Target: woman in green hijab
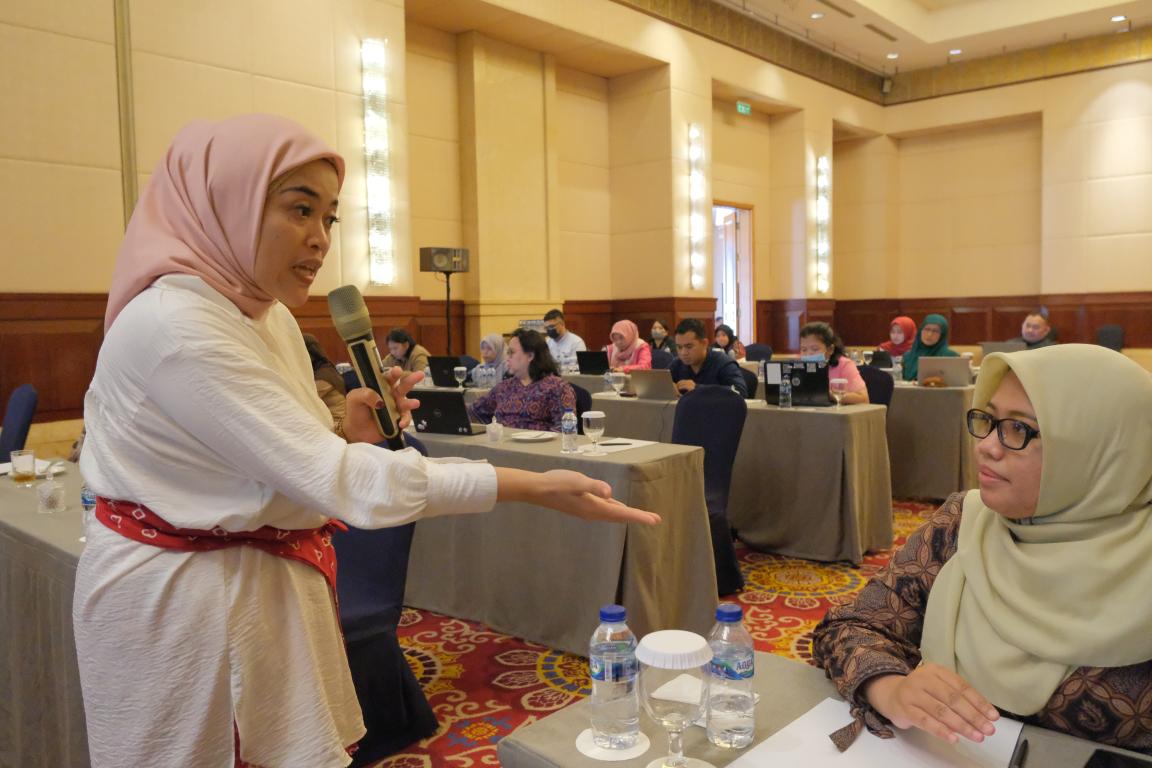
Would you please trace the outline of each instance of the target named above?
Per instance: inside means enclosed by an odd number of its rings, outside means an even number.
[[[891,728],[920,728],[954,744],[961,737],[979,742],[992,733],[1000,713],[1074,736],[1152,754],[1149,702],[1152,696],[1152,604],[1147,597],[1152,578],[1152,376],[1132,360],[1096,345],[1066,345],[1033,351],[989,355],[982,366],[967,424],[975,438],[980,489],[954,495],[917,531],[849,605],[833,609],[814,632],[814,655],[852,706],[857,722],[833,737],[844,749],[863,725],[881,736],[892,736]]]
[[[917,380],[919,357],[957,357],[958,353],[948,347],[949,324],[944,316],[937,314],[928,314],[921,325],[915,341],[910,349],[902,356],[903,378],[907,381]]]

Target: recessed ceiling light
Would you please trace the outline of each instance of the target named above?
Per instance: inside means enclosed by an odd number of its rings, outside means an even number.
[[[815,20],[819,20],[824,18],[825,14],[821,12],[814,12],[810,14],[810,19]]]
[[[953,56],[957,56],[963,54],[963,50],[959,48],[956,48],[949,51],[949,55]]]
[[[1127,21],[1127,17],[1124,15],[1115,15],[1111,17],[1111,21],[1117,23]]]
[[[892,60],[898,59],[899,57],[899,53],[893,52],[887,54],[887,59]]]

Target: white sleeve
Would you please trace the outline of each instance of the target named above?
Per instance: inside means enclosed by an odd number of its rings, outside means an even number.
[[[220,461],[217,467],[262,484],[302,506],[366,529],[399,525],[426,516],[488,511],[495,503],[497,486],[494,468],[485,463],[437,463],[412,450],[394,452],[364,443],[349,444],[329,431],[294,400],[283,374],[255,360],[244,344],[214,341],[210,344],[187,343],[158,363],[148,381],[148,396],[169,419],[208,449]]]

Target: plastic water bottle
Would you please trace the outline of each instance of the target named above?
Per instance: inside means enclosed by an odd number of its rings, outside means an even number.
[[[708,708],[706,718],[707,737],[713,745],[728,748],[743,748],[752,743],[754,728],[754,650],[752,638],[741,623],[743,609],[734,603],[721,603],[716,610],[717,622],[709,637],[709,644],[713,652],[713,659],[710,666]]]
[[[81,505],[85,511],[90,511],[94,509],[96,505],[96,496],[87,485],[85,481],[81,487],[80,493]]]
[[[570,408],[566,408],[561,419],[561,437],[562,453],[577,453],[577,436],[578,430],[576,413]]]
[[[780,408],[792,408],[791,373],[788,366],[781,366],[781,376],[779,388],[778,404]]]
[[[900,382],[903,381],[902,368],[902,361],[898,358],[893,361],[893,377],[896,382]]]
[[[605,605],[600,610],[600,623],[590,640],[589,666],[592,683],[591,708],[591,724],[594,743],[600,747],[610,749],[626,749],[635,745],[639,731],[639,702],[636,684],[638,668],[635,652],[637,640],[625,623],[626,609],[619,605]]]

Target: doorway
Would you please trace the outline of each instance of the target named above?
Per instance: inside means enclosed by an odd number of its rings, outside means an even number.
[[[747,344],[755,340],[755,311],[752,275],[752,242],[751,209],[728,204],[715,204],[713,210],[714,234],[713,238],[714,290],[717,300],[717,313],[724,323],[732,326],[739,338]]]

